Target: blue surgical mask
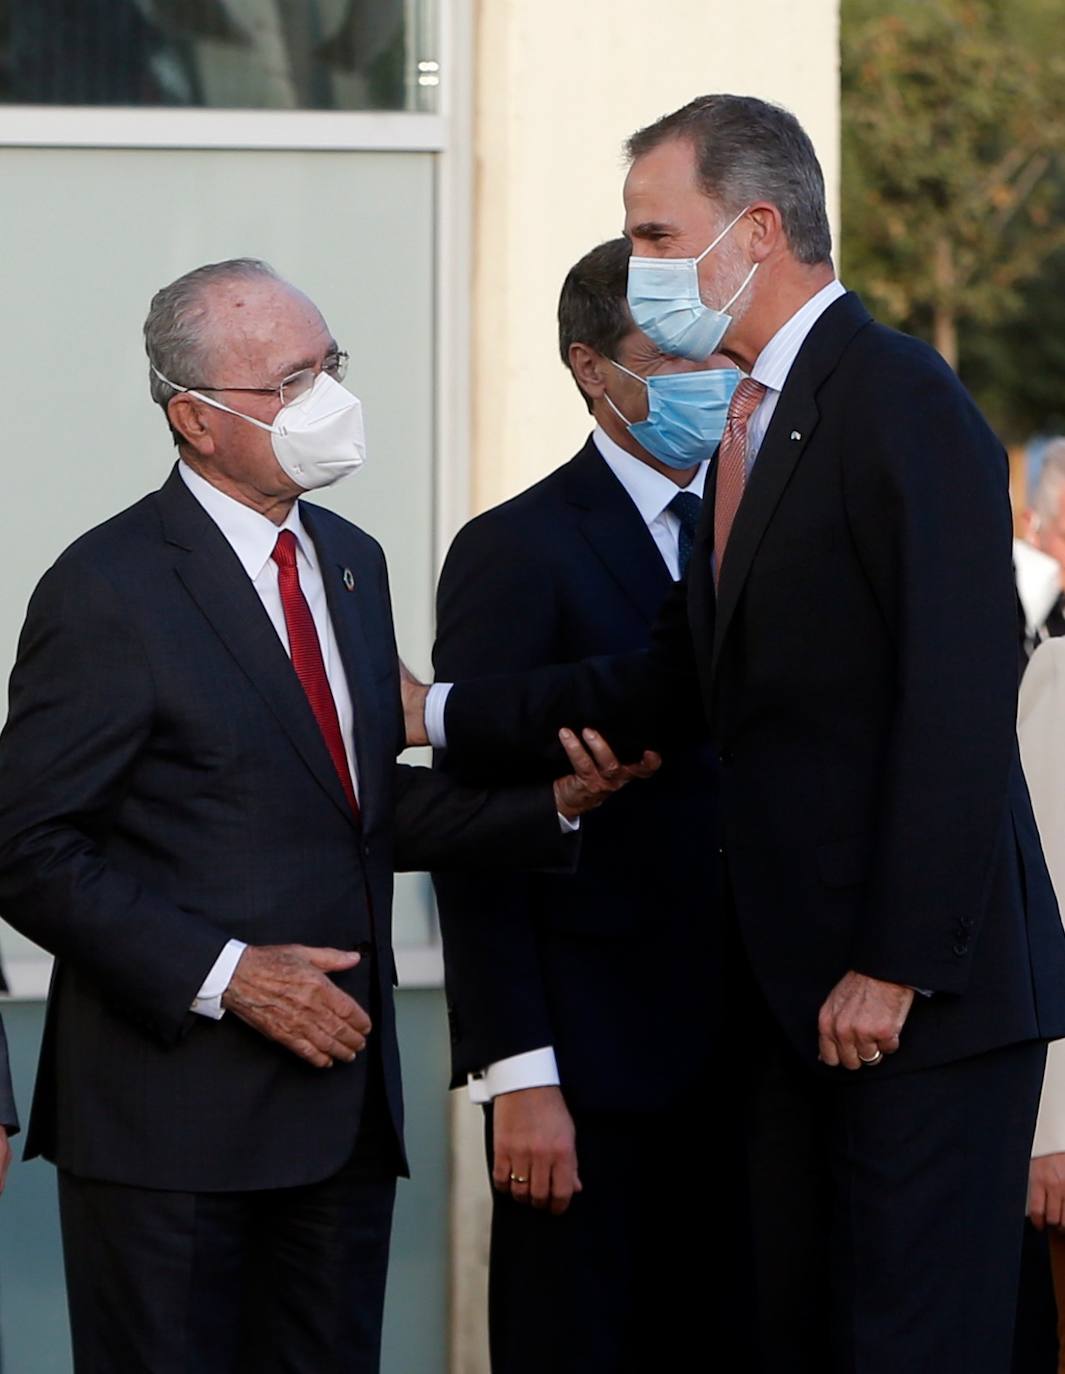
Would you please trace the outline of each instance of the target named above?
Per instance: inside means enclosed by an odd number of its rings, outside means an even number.
[[[638,443],[661,462],[675,469],[690,468],[710,457],[723,434],[730,400],[743,375],[735,368],[659,374],[644,378],[615,362],[614,366],[643,383],[648,391],[648,418],[631,424],[606,394],[605,399]]]
[[[758,265],[754,264],[733,296],[718,310],[706,306],[701,299],[698,276],[698,263],[719,244],[750,207],[745,207],[697,258],[630,257],[628,277],[627,300],[635,323],[663,353],[702,362],[715,352],[732,324],[732,316],[726,312],[751,281]]]

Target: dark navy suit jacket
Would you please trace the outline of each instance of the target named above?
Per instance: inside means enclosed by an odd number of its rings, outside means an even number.
[[[596,724],[629,753],[648,744],[682,745],[699,717],[709,721],[722,766],[723,845],[727,874],[749,960],[769,1006],[805,1061],[817,1068],[817,1013],[829,990],[848,969],[934,991],[913,1007],[899,1050],[877,1072],[891,1074],[964,1058],[1002,1045],[1065,1035],[1065,941],[1021,770],[1016,739],[1016,616],[1006,455],[949,367],[926,345],[876,324],[852,293],[827,308],[804,342],[775,407],[714,587],[712,502],[707,499],[686,582],[664,606],[650,653],[456,686],[447,703],[449,752],[472,766],[520,749],[530,761],[554,758],[559,724]]]
[[[300,683],[254,587],[230,546],[174,470],[163,488],[78,540],[45,575],[31,599],[11,685],[9,720],[0,739],[0,912],[57,957],[27,1147],[78,1175],[153,1188],[206,1191],[292,1186],[329,1177],[352,1156],[370,1054],[318,1072],[229,1014],[219,1023],[190,1014],[189,1005],[227,940],[361,948],[364,960],[335,981],[376,1014],[374,1029],[401,1168],[402,1108],[392,993],[391,910],[394,869],[455,863],[559,863],[562,843],[549,787],[489,795],[395,763],[404,732],[386,569],[380,546],[350,523],[315,505],[301,505],[302,520],[316,547],[354,708],[363,823],[355,821]]]
[[[435,878],[443,933],[455,1086],[492,1061],[553,1044],[570,1110],[644,1111],[673,1105],[704,1074],[713,1025],[717,922],[716,761],[707,743],[673,755],[653,781],[631,786],[583,821],[582,856],[575,876],[437,874]],[[590,440],[574,459],[516,498],[470,522],[454,540],[439,582],[435,672],[440,679],[455,680],[646,649],[657,610],[672,586],[669,572],[638,509]],[[440,761],[446,771],[463,772],[445,754]]]

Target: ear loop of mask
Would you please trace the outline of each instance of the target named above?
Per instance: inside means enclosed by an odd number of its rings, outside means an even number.
[[[175,394],[186,394],[192,396],[208,405],[247,421],[269,433],[278,433],[274,425],[261,421],[254,417],[240,412],[204,395],[200,392],[189,388],[177,386],[167,378],[152,364],[151,369],[159,379],[172,388]]]
[[[748,205],[728,224],[702,253],[693,260],[696,265],[721,242],[735,224],[747,214],[751,207]],[[759,264],[755,262],[737,290],[730,299],[719,308],[719,313],[725,313],[747,287],[754,275]]]
[[[611,358],[606,360],[612,365],[644,385],[646,389],[651,392],[646,379],[633,372]],[[642,422],[629,422],[612,400],[604,387],[604,397],[611,408],[621,421],[630,429],[634,424]]]

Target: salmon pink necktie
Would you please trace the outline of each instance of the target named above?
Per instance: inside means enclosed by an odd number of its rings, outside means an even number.
[[[724,432],[718,452],[714,513],[715,586],[719,580],[727,543],[746,485],[748,421],[766,393],[765,385],[746,377],[739,384],[730,401]]]
[[[297,540],[292,530],[284,530],[279,534],[272,557],[279,569],[279,589],[287,630],[292,663],[319,726],[345,794],[356,816],[360,814],[345,750],[335,703],[329,684],[314,621],[300,584],[296,558]]]

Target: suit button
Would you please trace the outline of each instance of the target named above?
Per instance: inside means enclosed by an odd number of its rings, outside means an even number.
[[[968,945],[966,943],[958,942],[953,945],[953,951],[956,956],[961,957],[967,953],[968,949]]]
[[[730,766],[734,759],[734,753],[730,750],[722,750],[719,756],[719,761],[722,766]]]
[[[364,857],[368,859],[370,857],[371,851],[370,847],[368,843],[364,843],[362,852]]]

